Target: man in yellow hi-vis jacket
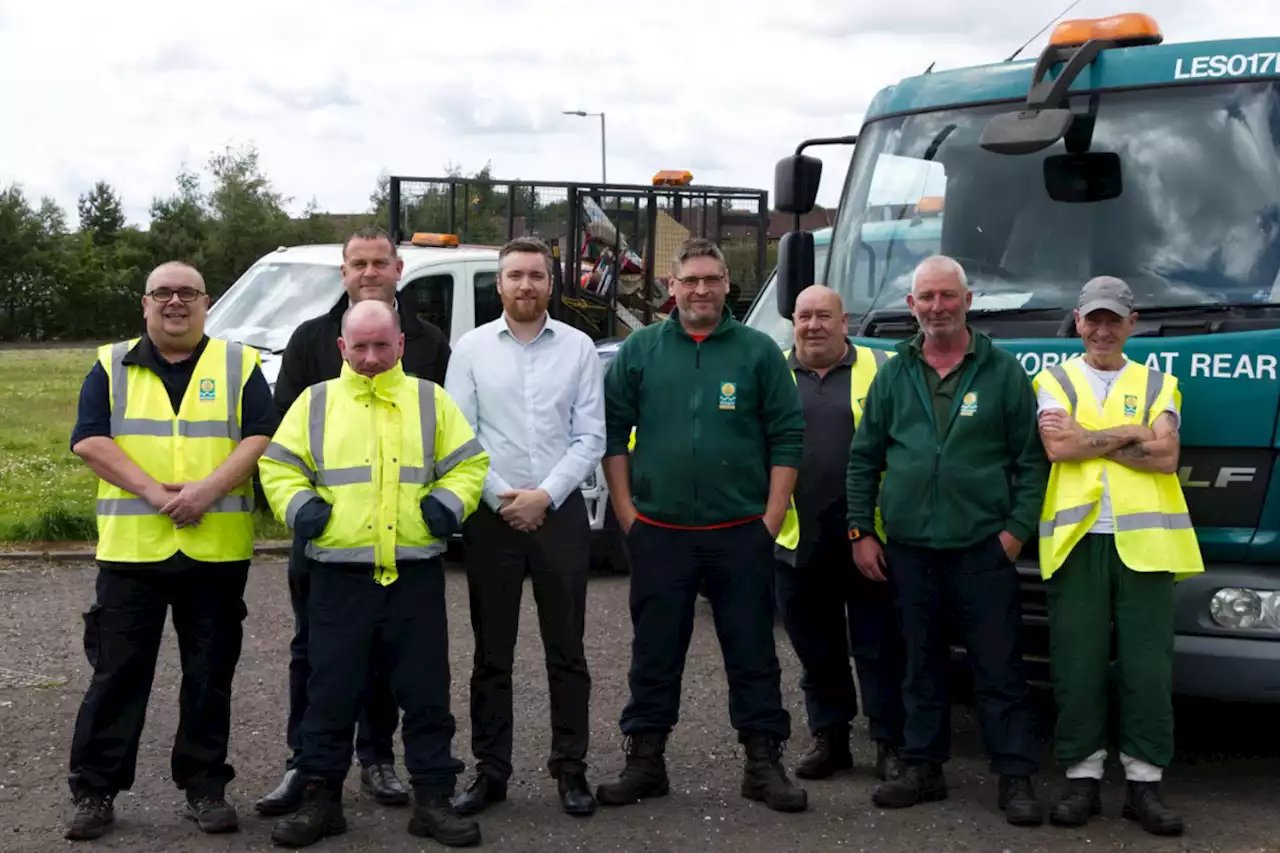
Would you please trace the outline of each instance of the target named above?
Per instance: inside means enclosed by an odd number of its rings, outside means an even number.
[[[776,542],[775,590],[783,624],[801,664],[808,726],[815,740],[811,752],[795,767],[798,778],[821,779],[853,766],[849,737],[860,694],[876,751],[876,775],[883,780],[897,779],[902,765],[896,751],[902,746],[905,711],[902,695],[905,654],[888,583],[867,579],[854,565],[846,527],[845,477],[850,444],[862,414],[862,404],[880,365],[894,352],[855,345],[848,338],[848,317],[838,293],[822,285],[811,285],[798,295],[793,313],[794,350],[785,354],[800,394],[805,420],[804,449],[793,499]],[[850,651],[858,672],[856,691]]]
[[[1183,831],[1181,818],[1160,802],[1157,786],[1173,752],[1172,659],[1176,579],[1203,571],[1202,558],[1178,478],[1180,395],[1175,377],[1126,359],[1123,348],[1137,321],[1131,289],[1121,279],[1105,276],[1090,280],[1082,290],[1074,317],[1086,354],[1043,371],[1033,380],[1039,400],[1041,436],[1052,466],[1040,520],[1038,557],[1048,593],[1051,639],[1050,658],[1058,711],[1055,738],[1055,758],[1066,767],[1068,786],[1050,818],[1057,825],[1080,826],[1101,809],[1099,789],[1107,753],[1108,687],[1113,627],[1117,642],[1120,706],[1120,756],[1128,784],[1123,814],[1154,834],[1175,835]]]
[[[451,537],[478,505],[489,461],[461,411],[438,384],[406,375],[401,364],[404,342],[397,313],[384,303],[370,299],[352,306],[344,317],[339,345],[345,362],[340,377],[310,386],[293,403],[259,464],[263,488],[274,513],[297,532],[315,564],[308,601],[312,671],[308,684],[308,706],[302,721],[299,769],[306,781],[301,809],[277,823],[272,836],[279,844],[305,846],[346,830],[340,793],[352,760],[352,737],[372,652],[389,663],[394,699],[403,711],[402,735],[415,804],[408,832],[455,847],[479,843],[479,825],[454,813],[450,802],[462,764],[450,753],[456,724],[450,710],[447,620],[442,556]]]

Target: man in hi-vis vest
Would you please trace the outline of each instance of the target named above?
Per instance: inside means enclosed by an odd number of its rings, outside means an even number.
[[[293,528],[313,564],[308,597],[308,704],[301,723],[301,752],[298,763],[304,786],[300,808],[277,823],[272,840],[287,846],[306,846],[346,830],[341,791],[352,762],[354,729],[372,660],[387,661],[395,701],[403,711],[404,758],[416,801],[407,831],[454,847],[480,843],[479,826],[456,815],[450,802],[462,764],[450,753],[456,724],[450,709],[450,674],[443,557],[449,540],[479,503],[489,460],[463,414],[439,384],[407,375],[402,364],[405,345],[399,314],[387,303],[369,298],[352,305],[343,317],[338,345],[345,361],[339,377],[308,386],[291,405],[259,465],[263,489],[276,516]]]
[[[95,601],[85,615],[84,647],[94,673],[75,722],[68,781],[77,805],[65,837],[79,840],[100,837],[114,825],[114,797],[131,786],[159,649],[170,607],[181,659],[180,717],[170,762],[174,783],[187,794],[187,816],[207,833],[237,830],[237,812],[225,798],[225,786],[236,774],[227,759],[233,677],[241,653],[244,594],[254,543],[251,475],[276,426],[276,412],[255,349],[204,335],[209,298],[201,274],[187,264],[172,262],[159,265],[147,278],[142,303],[146,331],[136,339],[101,346],[81,389],[71,448],[97,475],[98,574]]]
[[[807,779],[825,778],[853,766],[849,735],[859,702],[849,657],[852,652],[872,740],[876,742],[876,775],[885,781],[898,777],[905,713],[902,696],[905,654],[888,583],[865,578],[854,565],[847,535],[845,477],[851,441],[862,415],[862,404],[880,365],[893,355],[893,351],[856,345],[848,339],[848,318],[838,293],[823,285],[811,285],[798,295],[793,314],[795,351],[787,351],[788,365],[798,386],[805,422],[803,454],[793,498],[777,540],[776,593],[785,628],[801,664],[808,726],[815,739],[811,752],[797,765],[796,776]]]
[[[1177,475],[1181,395],[1174,377],[1125,358],[1123,347],[1135,327],[1134,296],[1125,281],[1105,276],[1091,279],[1081,291],[1074,321],[1085,348],[1084,356],[1044,370],[1035,377],[1041,436],[1052,466],[1039,526],[1039,564],[1047,586],[1050,615],[1052,677],[1058,710],[1055,737],[1055,758],[1066,767],[1067,787],[1050,817],[1056,825],[1079,826],[1101,810],[1099,789],[1107,753],[1108,687],[1113,623],[1118,644],[1120,756],[1128,784],[1123,814],[1157,835],[1181,834],[1182,819],[1159,801],[1158,783],[1173,753],[1172,663],[1175,580],[1203,571],[1202,557]]]

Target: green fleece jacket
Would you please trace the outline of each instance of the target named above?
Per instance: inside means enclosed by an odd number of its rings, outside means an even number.
[[[895,347],[899,355],[881,367],[869,390],[861,423],[852,440],[846,482],[849,526],[872,531],[878,491],[886,537],[906,544],[938,549],[970,547],[1005,530],[1025,543],[1036,530],[1050,468],[1037,431],[1036,397],[1030,381],[1014,355],[995,346],[988,335],[971,330],[975,350],[962,365],[945,440],[939,440],[931,394],[923,371],[931,370],[913,340],[904,341]]]
[[[635,507],[641,515],[658,522],[689,526],[708,526],[745,520],[762,515],[766,508],[771,466],[799,467],[803,451],[804,416],[796,386],[779,346],[767,335],[742,324],[726,309],[718,327],[699,343],[682,328],[676,311],[665,321],[644,327],[626,337],[605,376],[606,456],[627,455],[631,428],[636,428],[636,443],[631,455],[631,485]]]

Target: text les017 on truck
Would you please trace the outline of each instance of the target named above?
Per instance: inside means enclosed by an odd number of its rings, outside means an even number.
[[[1135,292],[1138,327],[1125,349],[1129,358],[1177,376],[1182,393],[1180,477],[1207,571],[1177,584],[1174,690],[1183,695],[1280,703],[1280,380],[1280,67],[1280,37],[1166,44],[1147,15],[1117,17],[1105,33],[1087,23],[1054,31],[1084,35],[1053,40],[1039,59],[921,74],[883,89],[870,104],[855,145],[825,266],[815,277],[841,292],[857,342],[886,349],[916,330],[905,303],[914,264],[883,260],[937,252],[954,257],[965,267],[974,296],[969,323],[1017,355],[1029,375],[1084,352],[1071,317],[1081,285],[1095,275],[1119,276]],[[1047,674],[1047,609],[1033,539],[1020,557],[1026,655],[1038,679]],[[777,313],[757,306],[750,321],[789,316],[808,268],[813,237],[798,230],[783,237],[773,292]],[[816,139],[777,164],[777,209],[803,215],[815,201],[822,162],[803,152]],[[885,237],[886,222],[901,231]]]

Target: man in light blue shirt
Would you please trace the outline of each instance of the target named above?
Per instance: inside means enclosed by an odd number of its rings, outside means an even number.
[[[593,815],[596,804],[586,779],[585,755],[588,747],[590,678],[582,645],[591,531],[580,486],[599,463],[605,447],[602,368],[592,341],[585,333],[548,317],[553,259],[547,245],[534,238],[516,238],[500,249],[498,287],[504,315],[463,335],[453,349],[445,384],[491,458],[480,508],[465,522],[464,537],[475,653],[471,686],[472,749],[477,761],[477,778],[453,802],[459,814],[474,814],[505,797],[511,766],[513,718],[512,671],[524,575],[531,574],[545,652],[550,692],[552,742],[548,770],[557,780],[563,809],[573,815]]]

